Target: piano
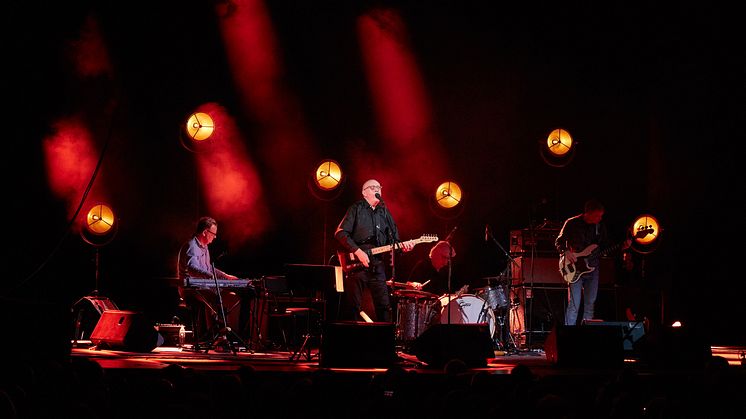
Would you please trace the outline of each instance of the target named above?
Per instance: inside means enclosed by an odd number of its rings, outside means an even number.
[[[236,280],[222,279],[217,280],[218,285],[220,288],[237,289],[254,288],[254,283],[262,280],[254,279],[246,279],[240,278]],[[215,280],[211,278],[187,278],[187,287],[206,288],[215,289]]]

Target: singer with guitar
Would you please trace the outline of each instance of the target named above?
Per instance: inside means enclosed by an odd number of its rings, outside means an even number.
[[[565,317],[565,325],[576,325],[581,298],[583,298],[583,320],[593,319],[600,274],[600,258],[603,253],[593,250],[611,247],[608,243],[608,233],[605,225],[602,221],[605,209],[602,203],[594,198],[585,202],[583,213],[569,218],[565,221],[555,242],[555,246],[561,255],[560,262],[560,272],[568,285],[568,299]],[[626,239],[618,246],[624,249],[630,248],[631,239]]]
[[[366,320],[362,310],[362,298],[365,287],[370,290],[375,310],[375,321],[392,322],[391,307],[387,283],[386,256],[391,253],[373,254],[370,249],[380,246],[390,245],[397,250],[410,251],[416,243],[412,241],[401,242],[396,224],[381,195],[382,187],[376,179],[369,179],[362,185],[362,198],[350,206],[336,229],[335,237],[341,246],[340,261],[344,270],[344,288],[346,317],[352,320]],[[354,259],[354,263],[348,263],[349,255]]]

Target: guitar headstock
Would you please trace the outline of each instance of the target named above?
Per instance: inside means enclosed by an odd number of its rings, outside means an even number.
[[[648,234],[652,234],[656,231],[651,227],[648,228],[639,230],[634,234],[634,238],[636,239],[640,239],[646,237]]]
[[[424,234],[420,237],[419,241],[424,242],[434,242],[438,241],[438,236],[434,234]]]

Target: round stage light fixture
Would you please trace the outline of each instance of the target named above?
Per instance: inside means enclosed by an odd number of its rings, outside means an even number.
[[[551,166],[556,167],[563,167],[570,163],[575,154],[576,145],[571,134],[566,130],[562,128],[557,128],[550,132],[550,133],[545,141],[540,142],[539,147],[540,155],[545,162]]]
[[[104,203],[97,203],[90,208],[85,217],[85,222],[81,229],[81,237],[88,243],[95,246],[101,246],[106,244],[112,240],[116,232],[118,225],[114,212],[110,206]]]
[[[341,185],[342,179],[342,172],[340,166],[335,160],[328,159],[321,162],[316,169],[314,181],[315,185],[320,189],[324,191],[332,191]]]
[[[660,236],[662,229],[657,218],[649,214],[642,214],[636,218],[632,224],[630,232],[633,238],[632,243],[632,249],[640,253],[650,253],[656,249],[660,241]]]
[[[451,181],[447,181],[440,184],[437,188],[435,194],[435,200],[440,207],[447,209],[451,209],[457,206],[461,203],[462,195],[461,187],[455,182]]]
[[[202,112],[194,112],[189,118],[186,124],[185,130],[188,137],[196,142],[207,140],[213,133],[215,128],[213,120],[209,114]]]

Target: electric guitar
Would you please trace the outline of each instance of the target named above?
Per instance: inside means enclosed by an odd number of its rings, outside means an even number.
[[[364,267],[355,254],[353,253],[342,251],[337,251],[337,255],[341,266],[345,273],[359,269]],[[397,242],[399,243],[366,249],[362,249],[367,253],[369,257],[378,254],[391,251],[393,249],[399,249],[403,247],[403,242]],[[414,245],[421,243],[438,241],[437,235],[432,235],[424,234],[420,238],[407,241],[408,243],[412,243]]]
[[[575,264],[567,260],[566,256],[569,251],[565,252],[559,259],[559,271],[566,283],[571,284],[576,282],[585,274],[593,271],[597,268],[588,266],[587,261],[588,257],[605,256],[621,247],[623,241],[600,250],[598,244],[591,244],[578,253],[571,252],[576,258]],[[635,233],[634,238],[638,239],[652,233],[654,229],[650,228],[649,229],[641,230]]]

